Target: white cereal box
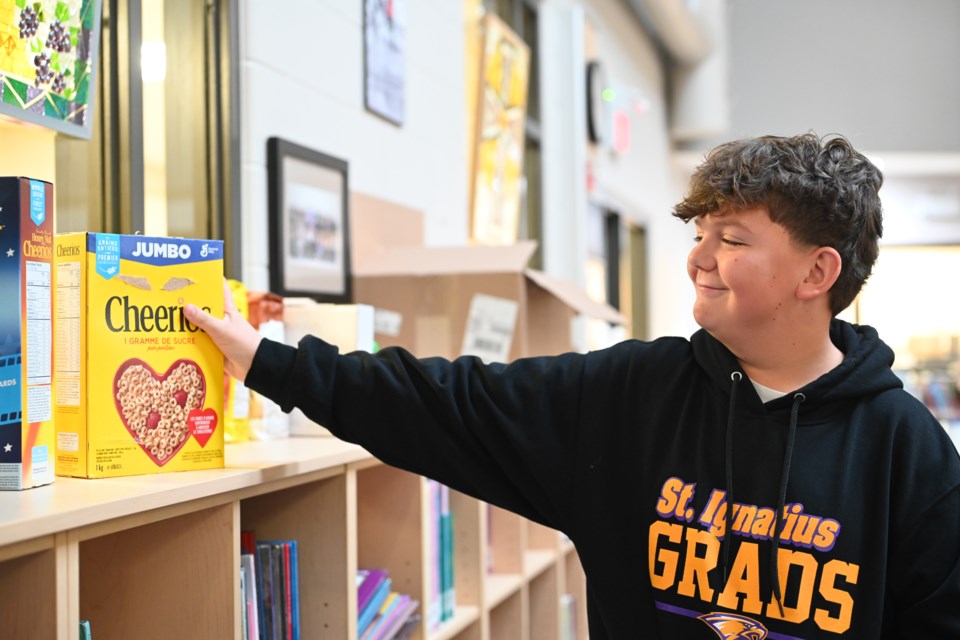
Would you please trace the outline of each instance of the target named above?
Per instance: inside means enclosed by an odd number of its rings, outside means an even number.
[[[54,479],[53,446],[54,441],[53,360],[52,260],[54,231],[53,208],[53,185],[48,182],[17,177],[1,177],[0,182],[0,490],[20,490],[51,483]]]
[[[224,462],[223,407],[224,371],[222,355],[209,338],[183,316],[183,304],[192,301],[218,317],[223,315],[223,247],[221,241],[94,233],[57,234],[56,239],[57,324],[56,347],[56,474],[83,477],[108,477],[223,467]]]

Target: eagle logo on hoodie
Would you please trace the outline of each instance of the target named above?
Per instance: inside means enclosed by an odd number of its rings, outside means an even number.
[[[745,616],[725,613],[709,613],[697,617],[712,628],[722,640],[764,640],[768,634],[768,630],[758,622]]]

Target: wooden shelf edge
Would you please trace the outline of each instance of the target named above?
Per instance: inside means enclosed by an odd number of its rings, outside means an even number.
[[[59,477],[51,484],[18,492],[0,492],[0,548],[54,534],[148,513],[160,509],[172,509],[171,514],[208,507],[219,501],[223,503],[258,493],[345,472],[346,465],[372,457],[360,447],[331,438],[293,438],[264,442],[232,443],[226,447],[226,468],[95,479]],[[160,519],[167,514],[156,512]]]
[[[484,601],[487,609],[493,609],[511,596],[520,591],[524,582],[524,577],[519,574],[486,574],[484,582]]]
[[[54,548],[55,544],[55,540],[53,536],[48,535],[5,546],[0,548],[0,562],[29,555]]]
[[[454,617],[449,620],[445,621],[435,630],[426,630],[425,637],[429,640],[448,640],[452,638],[472,624],[478,621],[480,617],[480,608],[474,605],[458,605],[455,609]]]
[[[557,553],[551,550],[544,550],[538,549],[525,551],[523,560],[524,564],[524,576],[529,580],[533,579],[548,569],[550,566],[555,565],[558,557]]]

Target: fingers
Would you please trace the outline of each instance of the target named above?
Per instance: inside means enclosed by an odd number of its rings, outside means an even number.
[[[226,321],[224,320],[215,318],[207,312],[192,303],[188,303],[184,305],[184,314],[190,322],[204,331],[212,337],[220,336],[225,330]]]
[[[225,332],[230,321],[239,315],[233,296],[226,278],[223,278],[224,316],[222,320],[213,316],[193,303],[184,304],[184,313],[189,321],[210,335],[215,338],[221,335]]]
[[[193,303],[186,303],[183,308],[187,320],[205,332],[225,356],[225,366],[230,374],[242,381],[246,376],[262,338],[257,331],[237,309],[233,296],[226,279],[224,279],[224,318],[218,318]]]
[[[224,307],[225,316],[231,317],[238,313],[238,312],[231,289],[226,278],[224,278],[223,281]]]

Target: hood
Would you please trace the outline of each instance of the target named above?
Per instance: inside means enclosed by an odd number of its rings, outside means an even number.
[[[803,414],[810,419],[836,402],[847,402],[903,387],[902,382],[891,369],[895,357],[892,349],[882,341],[874,328],[866,325],[855,325],[834,318],[830,327],[830,339],[845,355],[843,362],[837,367],[797,390],[806,396],[803,407]],[[695,359],[722,393],[729,394],[731,374],[737,370],[746,377],[737,359],[723,344],[701,328],[692,336],[691,341]],[[768,403],[765,408],[756,394],[751,390],[742,393],[737,402],[743,410],[754,412],[764,410],[768,412],[789,411],[793,393]]]
[[[734,438],[739,412],[764,413],[776,420],[783,418],[787,434],[780,479],[774,528],[778,531],[785,503],[796,431],[800,422],[815,422],[831,413],[834,407],[868,396],[873,396],[891,389],[902,388],[902,381],[890,370],[895,356],[872,327],[854,325],[834,319],[830,327],[830,339],[845,354],[842,363],[824,375],[802,387],[764,405],[750,384],[745,384],[746,376],[734,355],[721,343],[704,330],[698,331],[691,339],[695,358],[722,395],[727,396],[729,405],[725,442],[725,474],[726,496],[728,503],[735,504],[735,483],[733,461],[735,455]],[[770,577],[774,599],[782,617],[784,613],[778,563],[780,536],[774,535],[771,541]],[[723,584],[727,582],[732,535],[721,539],[720,565],[723,571]]]

